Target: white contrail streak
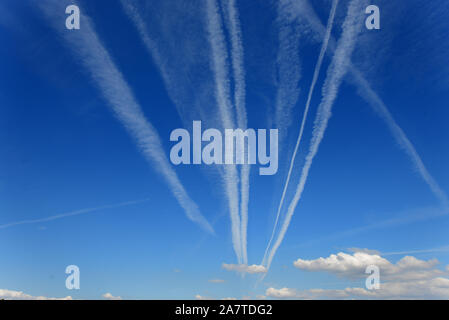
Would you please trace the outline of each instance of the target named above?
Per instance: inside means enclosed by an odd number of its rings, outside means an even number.
[[[178,100],[179,100],[174,93],[176,91],[172,84],[173,80],[170,75],[168,71],[167,61],[161,53],[155,41],[151,38],[146,29],[147,27],[145,22],[140,14],[138,9],[128,0],[121,0],[122,7],[135,26],[144,45],[151,56],[160,73],[166,87],[168,93],[170,97],[173,101],[179,115],[182,117],[184,113]]]
[[[215,82],[215,94],[217,101],[220,117],[224,128],[234,128],[234,120],[230,98],[230,89],[229,78],[227,70],[227,53],[221,18],[219,14],[217,4],[215,0],[207,0],[206,6],[207,16],[207,24],[210,44],[212,51],[212,69],[214,70]],[[228,199],[230,214],[233,246],[239,263],[242,263],[241,221],[239,213],[238,184],[238,174],[235,165],[226,165],[224,171],[224,177],[225,189]],[[226,150],[226,152],[232,152],[233,150]]]
[[[64,12],[64,8],[61,2],[43,1],[41,7],[47,14],[67,44],[89,73],[105,99],[111,107],[115,115],[135,141],[147,161],[156,168],[158,173],[164,178],[174,196],[185,212],[188,218],[197,223],[207,231],[213,233],[213,229],[200,212],[197,205],[189,196],[169,162],[164,152],[160,138],[155,128],[146,118],[131,89],[126,82],[122,74],[117,68],[108,52],[102,44],[97,35],[89,18],[83,14],[81,29],[71,32],[56,25],[59,16],[55,16],[55,12]]]
[[[245,92],[245,87],[243,63],[243,48],[241,42],[241,35],[237,12],[235,6],[234,1],[229,1],[227,8],[227,22],[232,34],[232,63],[235,80],[235,99],[237,115],[237,120],[241,128],[246,127]],[[160,71],[166,87],[172,99],[177,107],[179,115],[183,118],[183,108],[179,106],[182,104],[177,97],[173,79],[168,71],[167,62],[160,53],[157,44],[149,35],[146,24],[136,7],[129,1],[122,0],[121,2],[126,14],[129,16],[137,29],[142,41],[158,67]],[[245,223],[240,224],[238,197],[238,182],[237,173],[235,168],[229,168],[222,172],[225,183],[225,192],[228,198],[228,202],[230,210],[234,248],[237,240],[240,244],[240,254],[236,250],[237,257],[242,256],[246,260],[246,246],[242,242],[241,232],[245,235],[245,239],[244,243],[246,243],[246,231],[247,219],[243,219]],[[215,59],[212,67],[216,75],[218,74],[220,80],[216,82],[222,91],[230,91],[226,86],[229,80],[223,80],[223,77],[228,77],[226,70],[226,47],[219,16],[212,13],[210,17],[215,18],[214,24],[208,28],[213,29],[215,40],[210,42],[213,44],[212,49],[217,51],[217,54],[224,54],[224,56],[220,56]],[[225,99],[221,98],[219,103],[221,123],[225,128],[229,128],[233,124],[230,98],[227,96]],[[249,166],[243,166],[241,173],[242,175],[241,180],[242,190],[241,210],[247,218],[247,208],[249,188]],[[236,233],[236,228],[240,228],[238,236]],[[211,4],[212,7],[217,4]]]
[[[376,92],[372,88],[369,83],[360,71],[351,63],[350,64],[348,73],[352,76],[347,78],[350,83],[357,87],[359,95],[368,102],[371,107],[384,121],[398,144],[405,152],[421,177],[444,207],[449,207],[449,201],[447,196],[425,166],[420,156],[411,142],[401,127],[397,123],[385,104]],[[308,23],[311,29],[317,36],[313,39],[318,42],[320,38],[325,32],[325,28],[322,24],[307,0],[301,0],[294,3],[297,5],[296,12],[300,16],[300,20]],[[331,52],[335,51],[335,40],[331,38],[329,44],[329,48]]]
[[[229,0],[227,1],[221,1],[226,3],[227,10],[225,11],[226,24],[230,30],[232,66],[233,72],[234,73],[235,87],[234,97],[236,108],[238,126],[242,129],[246,129],[247,123],[247,114],[245,106],[245,81],[244,58],[244,54],[242,42],[242,38],[238,12],[235,4],[235,0]]]
[[[350,81],[354,81],[359,87],[358,89],[359,95],[369,102],[372,107],[381,118],[385,121],[393,136],[397,142],[407,154],[422,178],[434,194],[445,208],[449,208],[449,201],[447,196],[427,169],[417,151],[400,126],[396,122],[384,103],[376,93],[372,89],[367,81],[360,72],[360,71],[353,67],[350,70],[353,77]]]
[[[336,11],[338,4],[339,0],[333,0],[333,1],[329,16],[326,30],[321,48],[316,66],[314,72],[306,103],[302,121],[299,133],[293,155],[291,159],[289,169],[281,198],[277,212],[276,218],[271,237],[265,251],[262,264],[266,262],[266,257],[274,237],[280,215],[281,210],[283,206],[285,196],[287,191],[291,176],[295,160],[302,138],[304,129],[308,114],[310,104],[313,93],[320,71],[321,67],[327,47],[330,38]]]
[[[313,160],[318,151],[330,118],[333,104],[338,94],[338,90],[344,76],[347,72],[350,64],[350,59],[355,46],[357,37],[361,29],[364,16],[362,8],[366,7],[363,6],[367,1],[352,0],[349,4],[347,14],[342,29],[343,29],[341,37],[337,45],[331,64],[328,69],[326,79],[322,91],[322,99],[318,108],[310,146],[295,194],[289,206],[282,226],[276,241],[268,256],[267,269],[270,267],[272,260],[286,233],[292,217],[302,194]]]
[[[151,199],[144,199],[142,200],[129,201],[110,205],[106,205],[92,208],[87,208],[55,215],[42,218],[34,219],[23,220],[0,225],[0,229],[3,229],[19,225],[28,224],[32,224],[46,222],[64,218],[74,216],[91,213],[91,212],[95,212],[107,209],[112,209],[121,207],[128,206],[148,201]]]
[[[224,13],[226,25],[230,32],[232,65],[235,86],[234,93],[234,100],[236,109],[237,121],[238,127],[244,130],[247,128],[247,114],[245,104],[245,81],[244,54],[240,24],[238,12],[236,7],[235,0],[222,1],[222,5],[226,5],[226,9]],[[249,191],[250,186],[249,182],[250,168],[250,164],[245,164],[241,166],[240,177],[241,197],[240,201],[241,223],[241,230],[242,256],[243,264],[248,264],[247,253],[247,237],[248,215]],[[245,150],[240,150],[239,152],[245,152]],[[247,158],[245,153],[245,159]]]

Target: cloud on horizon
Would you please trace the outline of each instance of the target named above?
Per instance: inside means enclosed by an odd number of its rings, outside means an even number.
[[[370,290],[360,287],[349,287],[342,289],[325,289],[321,288],[302,290],[285,287],[278,289],[271,287],[266,290],[265,295],[270,298],[285,299],[408,299],[449,299],[449,265],[443,270],[436,268],[439,263],[438,259],[421,260],[411,256],[405,256],[394,264],[378,254],[359,251],[352,254],[340,252],[325,258],[321,257],[317,259],[310,260],[298,259],[293,263],[295,267],[301,270],[313,272],[324,272],[349,280],[364,279],[369,275],[365,273],[367,265],[377,265],[380,270],[380,290]]]
[[[110,300],[121,300],[123,299],[119,296],[114,296],[110,293],[109,292],[104,294],[101,296],[105,299]]]
[[[222,268],[228,271],[235,271],[241,273],[258,274],[267,272],[267,268],[265,266],[253,264],[254,265],[236,264],[230,264],[222,263]]]
[[[67,296],[62,298],[56,298],[41,296],[33,296],[29,294],[24,293],[23,291],[19,291],[4,289],[0,289],[0,299],[9,300],[73,300],[71,296]]]

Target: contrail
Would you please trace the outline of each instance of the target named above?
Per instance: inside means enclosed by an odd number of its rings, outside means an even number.
[[[273,258],[285,235],[299,200],[301,196],[314,158],[318,150],[328,124],[331,114],[333,104],[338,94],[338,90],[344,76],[347,73],[351,56],[354,49],[356,40],[361,29],[364,16],[362,10],[367,1],[352,0],[349,4],[347,14],[342,29],[342,34],[337,46],[331,64],[328,69],[326,79],[322,91],[322,99],[318,108],[313,131],[311,142],[304,166],[302,170],[299,183],[297,187],[296,192],[289,206],[284,221],[277,239],[270,252],[267,263],[267,269],[269,269]]]
[[[235,98],[237,113],[237,119],[240,127],[246,127],[245,93],[244,70],[242,65],[243,55],[243,48],[241,44],[240,26],[238,21],[237,12],[233,2],[229,2],[227,11],[229,24],[232,34],[232,62],[235,80]],[[156,42],[151,38],[147,30],[147,25],[134,5],[128,1],[122,0],[121,3],[126,13],[134,24],[147,50],[150,54],[158,67],[167,89],[178,110],[178,114],[183,118],[183,108],[179,106],[182,104],[177,97],[175,90],[176,85],[173,85],[173,79],[168,71],[167,62],[161,54]],[[225,183],[225,192],[228,198],[229,206],[231,214],[231,220],[234,248],[238,240],[240,248],[243,247],[240,234],[236,235],[236,228],[247,230],[240,223],[238,197],[238,174],[235,168],[226,168],[222,173]],[[213,28],[213,32],[218,38],[214,40],[212,50],[226,52],[226,48],[221,24],[219,21],[220,17],[212,12],[210,17],[216,19],[213,26],[209,26],[209,29]],[[222,124],[225,128],[229,128],[233,127],[233,121],[230,116],[232,113],[230,102],[221,98],[219,105]],[[248,179],[249,177],[249,168],[242,168],[242,196],[241,209],[246,215],[247,210],[242,209],[247,208],[249,187]],[[228,77],[226,70],[226,63],[227,55],[216,59],[212,67],[216,74],[219,73],[221,77]],[[222,90],[228,90],[226,81],[216,81]],[[246,250],[241,248],[240,251],[246,259]],[[237,257],[242,255],[236,251]],[[216,8],[216,4],[211,4],[211,6]]]
[[[372,89],[367,81],[359,71],[353,67],[350,70],[353,77],[350,81],[354,81],[359,86],[358,91],[359,95],[369,102],[371,106],[376,112],[386,123],[396,141],[407,154],[422,178],[434,194],[445,208],[449,208],[449,201],[447,196],[427,169],[417,151],[400,126],[396,122],[388,109],[384,103],[376,93]]]
[[[147,161],[156,168],[158,173],[164,178],[174,196],[185,212],[188,218],[198,224],[210,233],[214,232],[211,226],[200,212],[195,202],[190,198],[175,172],[172,168],[164,152],[160,138],[155,128],[146,118],[131,89],[126,82],[122,74],[117,68],[108,52],[99,39],[89,18],[83,14],[81,29],[73,32],[61,28],[59,24],[59,17],[54,15],[55,12],[64,12],[64,7],[60,2],[46,1],[41,3],[41,7],[52,21],[62,37],[89,73],[105,99],[109,104],[117,118],[135,141]]]
[[[245,81],[244,54],[240,24],[238,12],[236,7],[235,0],[229,0],[221,2],[223,6],[226,1],[226,10],[224,10],[225,21],[227,28],[230,32],[232,65],[235,86],[234,93],[234,100],[236,108],[237,121],[238,127],[243,130],[247,129],[247,114],[245,104]],[[240,201],[241,223],[241,232],[242,254],[243,264],[248,264],[247,253],[247,236],[248,214],[249,193],[250,183],[249,185],[250,164],[243,164],[240,171],[240,177],[241,197]],[[240,150],[236,152],[245,152],[245,150]]]
[[[291,118],[292,111],[296,104],[299,96],[299,82],[301,78],[301,62],[299,58],[299,42],[300,38],[297,24],[292,24],[290,4],[287,0],[281,0],[278,6],[278,15],[277,20],[280,25],[279,38],[279,50],[277,58],[278,68],[278,88],[276,96],[274,115],[274,127],[280,131],[280,140],[283,141],[286,136],[287,130],[291,123]]]
[[[279,206],[277,212],[276,218],[271,237],[265,251],[263,259],[262,264],[266,262],[266,258],[269,249],[273,240],[277,226],[286,193],[290,180],[292,171],[297,153],[301,142],[304,129],[306,121],[308,114],[310,104],[313,93],[320,71],[322,63],[327,47],[333,26],[335,15],[339,0],[333,0],[331,9],[327,24],[327,26],[323,41],[318,59],[314,72],[313,77],[309,91],[304,112],[302,121],[299,133],[293,155],[290,162],[290,165],[285,184],[283,190]]]
[[[184,111],[182,109],[179,100],[174,93],[175,91],[174,87],[172,84],[173,80],[169,73],[166,59],[161,53],[156,43],[150,36],[147,31],[147,27],[145,22],[139,12],[139,11],[131,1],[121,0],[121,4],[124,10],[127,15],[131,20],[135,26],[144,45],[151,56],[159,71],[161,75],[163,81],[168,93],[174,104],[180,117],[183,118]]]
[[[26,224],[32,224],[46,222],[68,217],[80,215],[107,209],[111,209],[121,207],[132,205],[145,202],[151,199],[144,199],[142,200],[137,200],[118,203],[117,204],[107,205],[97,207],[81,209],[47,217],[35,219],[23,220],[0,225],[0,229],[8,228],[14,226]]]
[[[433,193],[445,208],[449,208],[449,201],[447,196],[425,166],[420,156],[411,142],[401,127],[397,123],[385,104],[376,92],[372,88],[369,83],[360,71],[350,62],[348,73],[352,76],[345,79],[358,88],[357,92],[385,122],[399,146],[403,149],[418,172],[421,177]],[[294,9],[301,17],[301,21],[307,21],[311,29],[316,35],[313,39],[320,42],[320,39],[325,32],[325,28],[312,8],[307,0],[301,0],[293,3],[298,7]],[[329,43],[329,48],[331,52],[335,51],[335,40],[331,37]]]
[[[218,106],[220,117],[224,128],[233,128],[235,124],[230,99],[230,89],[229,78],[227,70],[227,53],[221,18],[219,14],[217,4],[215,0],[207,0],[206,6],[207,16],[207,24],[210,44],[212,51],[212,69],[214,70],[215,82],[215,94]],[[239,264],[243,263],[242,262],[241,222],[239,212],[238,185],[238,174],[235,165],[226,165],[224,171],[224,178],[225,188],[228,199],[231,223],[233,245]],[[226,150],[226,152],[231,152],[234,150]]]

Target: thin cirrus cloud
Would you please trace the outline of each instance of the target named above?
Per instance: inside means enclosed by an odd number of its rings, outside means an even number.
[[[293,154],[290,163],[290,165],[285,184],[284,185],[283,190],[277,212],[272,234],[269,241],[265,251],[262,263],[266,263],[267,254],[272,242],[274,238],[275,232],[283,205],[285,197],[289,184],[295,161],[296,156],[300,146],[307,118],[311,100],[312,96],[320,71],[329,40],[332,31],[335,15],[339,0],[333,0],[331,10],[329,16],[326,30],[317,63],[314,72],[311,84],[309,90],[302,120],[299,133]]]
[[[117,118],[135,141],[139,149],[150,164],[158,169],[157,171],[168,185],[172,193],[185,212],[189,219],[197,223],[206,231],[213,233],[213,228],[201,213],[195,202],[190,198],[175,172],[172,168],[163,150],[160,138],[155,128],[146,118],[131,89],[126,82],[123,76],[114,63],[110,55],[99,39],[89,18],[83,14],[83,27],[75,33],[68,32],[64,29],[57,28],[64,40],[88,72],[106,100]],[[42,9],[47,15],[51,23],[57,20],[53,12],[64,12],[62,2],[44,1],[40,3]]]
[[[270,267],[272,260],[286,233],[292,217],[303,192],[312,163],[314,158],[317,153],[327,127],[328,122],[330,118],[333,104],[337,96],[340,85],[344,76],[348,71],[350,59],[355,46],[356,40],[361,29],[363,17],[360,13],[367,1],[352,0],[348,5],[347,14],[343,24],[341,37],[338,42],[332,61],[328,69],[326,79],[323,86],[322,93],[322,98],[315,119],[311,142],[305,163],[302,169],[299,182],[294,196],[289,206],[278,236],[267,258],[267,270]]]

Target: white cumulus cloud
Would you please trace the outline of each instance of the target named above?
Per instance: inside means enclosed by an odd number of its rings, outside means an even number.
[[[242,273],[256,274],[261,273],[265,273],[267,272],[267,268],[265,266],[261,265],[257,265],[253,264],[254,265],[238,264],[230,264],[222,263],[222,268],[228,271],[234,271]]]
[[[296,268],[308,271],[328,272],[341,277],[352,279],[365,278],[366,276],[365,270],[368,265],[375,265],[380,268],[383,279],[388,280],[428,279],[435,277],[445,275],[444,271],[434,268],[439,262],[435,259],[424,261],[411,256],[406,256],[401,259],[395,264],[392,263],[378,254],[372,254],[364,252],[356,252],[352,254],[341,252],[336,254],[332,254],[326,258],[321,257],[313,260],[308,260],[298,259],[293,263]]]

